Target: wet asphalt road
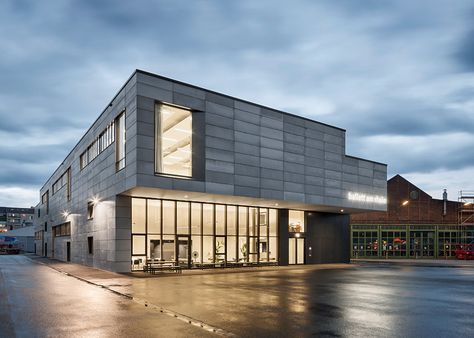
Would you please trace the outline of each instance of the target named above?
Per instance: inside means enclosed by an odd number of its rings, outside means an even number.
[[[22,256],[0,256],[0,337],[115,337],[216,337],[203,330],[139,305],[126,298],[101,288],[62,274],[46,266],[36,264]]]
[[[164,307],[244,337],[307,337],[311,336],[342,337],[474,337],[474,268],[419,267],[367,264],[346,268],[322,270],[309,266],[299,268],[268,271],[241,272],[150,278],[119,277],[114,280],[97,278],[95,282],[106,284],[116,290]],[[0,299],[3,299],[6,290],[11,311],[10,331],[14,328],[18,336],[26,336],[38,328],[38,336],[99,336],[132,337],[169,336],[192,337],[205,336],[209,333],[173,318],[159,314],[101,288],[61,274],[47,267],[38,265],[21,256],[12,257],[0,256]],[[0,318],[8,311],[7,304],[0,300]],[[9,322],[1,321],[0,329],[9,330]]]

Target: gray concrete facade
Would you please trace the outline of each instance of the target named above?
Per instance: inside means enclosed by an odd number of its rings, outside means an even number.
[[[40,197],[49,191],[49,209],[44,202],[37,205],[36,222],[37,231],[45,231],[42,239],[36,241],[37,253],[42,254],[47,243],[47,256],[65,260],[66,242],[71,241],[71,261],[114,271],[129,271],[131,254],[131,196],[159,198],[188,199],[192,201],[208,201],[305,210],[309,212],[341,213],[346,214],[359,211],[381,211],[387,209],[385,204],[374,201],[372,197],[386,198],[387,165],[345,155],[345,130],[145,72],[136,70],[103,112],[41,189]],[[181,178],[159,175],[155,171],[155,104],[161,102],[191,108],[193,117],[192,156],[193,178]],[[126,144],[125,168],[117,172],[115,164],[115,143],[110,145],[84,168],[80,168],[80,156],[100,133],[123,112],[125,112]],[[69,167],[71,175],[70,199],[64,187],[52,195],[52,185]],[[62,237],[53,244],[52,227],[66,222],[71,222],[71,237]],[[92,219],[87,218],[87,203],[93,199],[97,201]],[[369,196],[368,200],[348,198],[350,192]],[[93,237],[93,253],[88,254],[88,237]]]

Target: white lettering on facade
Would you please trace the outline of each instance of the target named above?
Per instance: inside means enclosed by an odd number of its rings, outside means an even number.
[[[352,201],[356,201],[363,202],[381,204],[385,204],[388,202],[387,201],[386,197],[378,195],[371,195],[362,193],[352,192],[348,192],[348,199]]]

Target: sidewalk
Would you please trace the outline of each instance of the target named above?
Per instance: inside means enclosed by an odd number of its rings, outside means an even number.
[[[247,267],[237,268],[226,268],[182,270],[182,274],[178,274],[170,272],[165,272],[157,274],[151,274],[138,271],[131,273],[117,273],[75,263],[59,261],[57,260],[30,254],[23,255],[40,264],[46,265],[60,272],[90,283],[109,288],[113,287],[115,291],[122,286],[128,287],[135,281],[142,279],[182,278],[188,276],[211,275],[227,274],[250,273],[255,273],[269,271],[298,270],[316,270],[353,268],[354,264],[342,264],[344,263],[332,264],[304,265]]]
[[[462,260],[448,259],[450,260],[442,259],[380,259],[351,259],[351,263],[364,264],[370,263],[381,264],[388,264],[410,266],[435,267],[443,267],[466,268],[474,268],[474,260]]]

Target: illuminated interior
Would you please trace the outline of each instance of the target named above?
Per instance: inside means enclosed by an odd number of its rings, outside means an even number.
[[[174,106],[163,104],[157,104],[158,137],[157,152],[159,152],[158,157],[157,170],[159,173],[183,176],[192,176],[192,115],[190,110],[185,109]]]
[[[301,232],[305,232],[305,228],[304,211],[293,210],[289,210],[289,232],[293,232],[297,233]]]
[[[277,210],[268,208],[168,200],[137,198],[132,198],[132,270],[142,270],[146,260],[157,260],[177,264],[185,268],[196,268],[221,266],[242,266],[277,263],[278,253],[278,229]]]

